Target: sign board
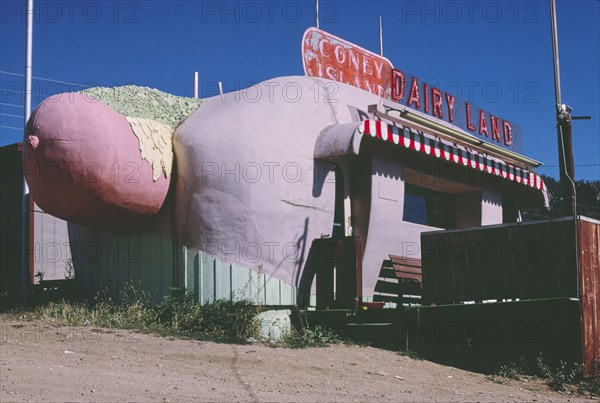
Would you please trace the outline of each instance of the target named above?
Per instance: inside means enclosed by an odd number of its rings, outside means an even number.
[[[302,43],[302,48],[304,71],[307,76],[324,78],[348,84],[362,89],[386,99],[400,104],[419,112],[430,120],[452,125],[484,141],[518,152],[520,151],[521,128],[517,125],[456,97],[433,86],[413,75],[393,67],[392,63],[386,58],[369,51],[317,28],[310,28],[305,31]]]
[[[376,54],[326,32],[316,28],[308,28],[304,35],[302,43],[302,47],[304,70],[307,76],[324,78],[348,84],[362,89],[387,99],[391,99],[392,91],[392,74],[393,66],[389,60]]]

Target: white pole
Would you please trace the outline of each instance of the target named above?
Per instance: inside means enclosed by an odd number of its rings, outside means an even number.
[[[319,0],[316,0],[316,27],[319,28],[320,28],[319,19]]]
[[[558,111],[562,102],[561,98],[560,75],[558,43],[557,25],[555,5],[555,1],[551,0],[550,3],[551,19],[552,41],[553,56],[554,68],[554,75],[555,97],[556,110]]]
[[[195,100],[196,99],[198,99],[198,87],[199,83],[198,78],[198,72],[194,72],[194,86],[193,91]]]
[[[219,94],[222,95],[223,95],[223,91],[222,82],[220,81],[218,82],[219,90]]]
[[[21,259],[21,300],[24,304],[27,299],[27,292],[29,277],[29,260],[28,256],[29,224],[29,189],[23,171],[22,216]],[[26,44],[25,86],[24,125],[24,130],[31,113],[31,93],[32,71],[32,46],[33,24],[33,0],[27,0]],[[26,144],[23,144],[21,157],[23,158],[26,151]]]
[[[379,20],[379,28],[380,46],[380,55],[383,56],[383,42],[382,25],[382,18],[380,15]]]
[[[27,10],[26,55],[25,78],[25,113],[24,117],[26,125],[31,113],[31,93],[32,71],[32,42],[33,20],[33,0],[27,0]]]

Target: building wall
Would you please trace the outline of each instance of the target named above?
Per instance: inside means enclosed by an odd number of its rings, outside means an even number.
[[[501,224],[503,220],[502,206],[502,202],[501,193],[497,190],[490,188],[482,188],[482,212],[481,216],[482,218],[481,225],[488,225]]]
[[[389,254],[420,258],[420,233],[424,231],[430,231],[436,228],[426,226],[403,221],[404,196],[405,184],[404,178],[406,163],[412,162],[409,159],[386,150],[375,149],[372,155],[372,185],[370,190],[371,202],[369,211],[361,212],[369,215],[368,232],[365,244],[363,264],[363,292],[365,296],[372,296],[383,262],[389,258]]]
[[[422,232],[440,230],[440,228],[403,221],[405,188],[406,183],[446,193],[452,194],[456,228],[476,227],[502,223],[502,215],[501,194],[494,183],[488,183],[479,175],[472,174],[467,168],[449,171],[444,164],[430,158],[423,158],[413,153],[389,148],[384,144],[362,142],[359,158],[371,160],[370,192],[368,191],[369,181],[357,183],[363,187],[353,193],[362,201],[365,192],[370,195],[370,203],[356,203],[359,207],[354,209],[353,214],[362,216],[356,234],[366,241],[364,245],[363,272],[363,294],[368,297],[372,296],[382,267],[390,254],[421,259],[421,242],[420,237]],[[362,170],[370,166],[367,164],[359,164]]]
[[[232,264],[264,270],[268,274],[289,284],[299,285],[312,240],[333,233],[335,199],[335,181],[331,163],[314,159],[315,144],[322,131],[332,125],[350,123],[355,119],[351,108],[365,108],[380,101],[379,97],[346,84],[336,83],[335,101],[314,98],[315,90],[330,95],[330,80],[300,77],[281,77],[268,81],[278,87],[273,98],[262,96],[254,102],[244,101],[245,94],[266,90],[262,83],[243,91],[209,99],[177,129],[174,138],[174,149],[177,159],[175,204],[177,235],[185,246],[208,253]],[[292,86],[302,95],[291,100],[284,91]]]

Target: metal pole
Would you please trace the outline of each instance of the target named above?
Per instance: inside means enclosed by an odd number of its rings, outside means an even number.
[[[219,90],[219,94],[222,95],[223,95],[223,90],[222,83],[220,80],[218,83]]]
[[[22,214],[21,259],[21,284],[20,291],[22,303],[26,303],[29,278],[29,260],[28,256],[29,242],[29,216],[30,212],[29,203],[29,189],[23,171]],[[26,40],[25,86],[24,125],[24,130],[31,113],[31,99],[32,65],[32,46],[33,24],[33,0],[27,0]],[[23,160],[26,148],[27,147],[23,146],[21,156]]]
[[[554,75],[555,97],[557,112],[557,116],[561,100],[560,75],[558,45],[557,23],[555,5],[555,0],[550,0],[551,21],[552,37],[553,54],[554,68]]]
[[[379,31],[380,49],[380,55],[383,56],[383,43],[382,24],[382,18],[380,15],[379,20]]]
[[[198,99],[198,83],[199,85],[198,76],[198,72],[194,72],[194,86],[193,90],[194,98],[197,99]]]
[[[316,0],[316,27],[319,28],[320,28],[319,19],[319,0]]]
[[[577,213],[576,189],[574,177],[574,167],[572,149],[572,127],[571,108],[561,103],[559,60],[556,9],[554,0],[550,0],[554,65],[555,90],[556,102],[556,113],[558,136],[560,184],[562,198],[560,207],[563,216],[573,215],[574,223],[574,239],[576,275],[577,293],[578,300],[581,294],[579,252],[580,254]],[[580,321],[583,319],[580,314]]]
[[[559,157],[559,172],[560,176],[559,180],[562,199],[560,202],[560,208],[562,216],[568,216],[572,215],[576,216],[574,180],[574,168],[572,148],[572,142],[571,107],[562,104],[561,95],[559,58],[557,24],[555,0],[550,0],[551,23],[554,67],[554,78],[556,110],[557,130]]]

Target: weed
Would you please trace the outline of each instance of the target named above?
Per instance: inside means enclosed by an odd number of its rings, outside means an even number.
[[[75,278],[75,271],[72,259],[68,259],[66,265],[66,267],[64,271],[64,278],[68,280],[76,279]]]
[[[558,391],[567,391],[567,385],[572,385],[583,380],[583,366],[580,364],[569,365],[565,362],[561,360],[557,368],[550,368],[544,361],[542,354],[540,354],[537,359],[537,368],[542,378],[547,380],[549,386]]]
[[[281,344],[286,347],[291,348],[325,347],[335,344],[340,342],[339,336],[330,329],[318,325],[314,327],[308,327],[301,329],[297,329],[293,328],[282,337]]]
[[[402,350],[398,352],[399,355],[415,360],[423,360],[423,357],[417,352],[413,350]]]
[[[505,363],[501,365],[499,369],[494,375],[497,377],[512,379],[517,380],[523,380],[524,376],[530,371],[529,366],[524,358],[520,357],[518,360]]]
[[[228,300],[218,300],[202,306],[202,319],[201,328],[203,333],[210,336],[211,338],[226,341],[244,341],[250,337],[259,338],[260,324],[256,316],[260,311],[260,307],[247,300],[232,301]]]
[[[280,344],[286,347],[291,348],[325,347],[339,343],[341,340],[338,334],[333,330],[327,327],[318,325],[310,326],[304,312],[298,310],[295,322],[295,324],[281,339]]]
[[[571,393],[588,394],[591,396],[600,396],[600,376],[583,377],[583,365],[579,363],[570,364],[561,360],[557,366],[551,366],[547,364],[541,352],[533,363],[522,358],[516,361],[509,362],[501,365],[499,370],[490,377],[495,382],[502,378],[508,378],[517,380],[521,380],[530,376],[535,376],[546,381],[551,388],[557,391]]]

